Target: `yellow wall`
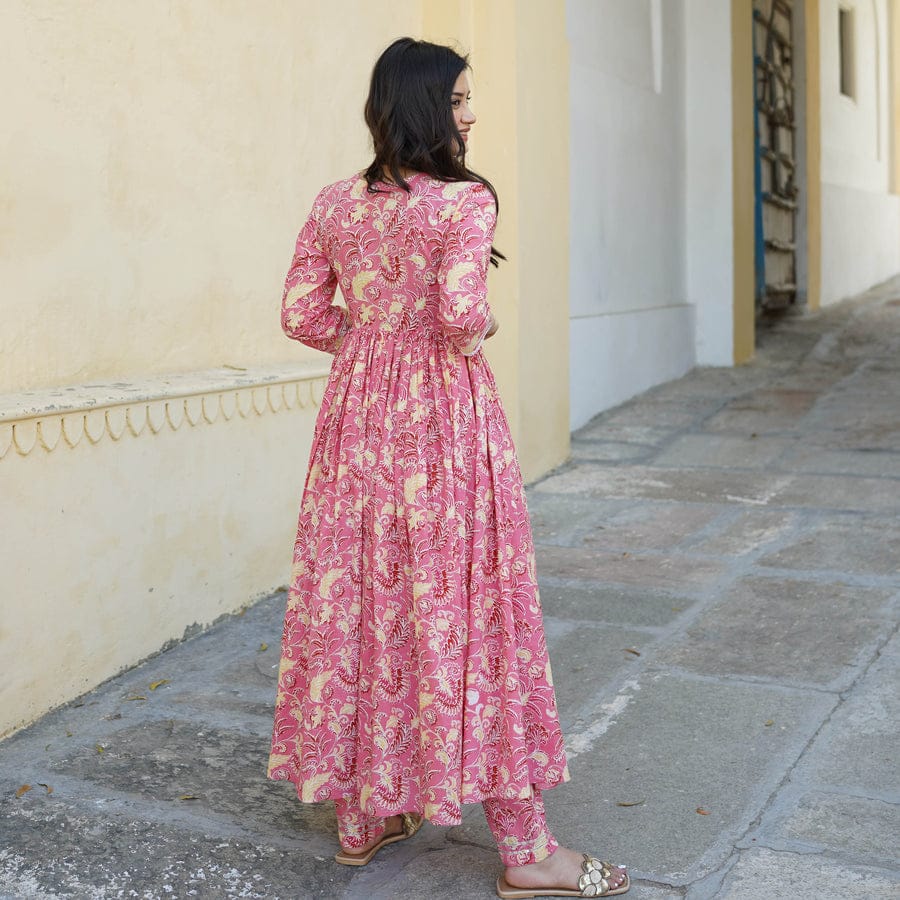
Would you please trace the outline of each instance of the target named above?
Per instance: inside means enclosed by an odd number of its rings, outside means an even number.
[[[740,364],[751,359],[755,351],[754,246],[754,156],[752,16],[749,4],[741,0],[731,0],[732,31],[732,77],[733,207],[734,261],[733,327],[734,364]]]
[[[0,519],[5,524],[0,556],[0,659],[17,660],[0,685],[0,737],[183,636],[285,583],[314,419],[329,358],[283,338],[278,321],[281,289],[297,232],[319,187],[362,167],[370,154],[362,110],[372,63],[390,39],[422,28],[419,0],[339,1],[323,4],[270,3],[263,16],[253,4],[198,0],[183,4],[9,0],[0,5],[0,33],[8,38],[0,62],[4,99],[4,136],[0,144]]]
[[[568,80],[569,64],[564,0],[544,0],[540,4],[501,0],[426,1],[424,5],[424,37],[443,43],[460,42],[471,54],[474,107],[478,119],[471,144],[471,165],[491,180],[499,192],[501,208],[495,244],[509,257],[490,277],[490,301],[501,324],[501,332],[486,345],[516,441],[525,478],[531,481],[567,459],[569,452],[569,398],[568,322],[569,220],[568,185],[569,149]]]
[[[0,62],[14,133],[0,147],[0,276],[4,322],[0,337],[0,392],[218,367],[288,363],[314,354],[283,339],[271,320],[295,234],[318,187],[361,167],[368,158],[368,140],[361,114],[370,68],[379,50],[400,33],[419,34],[472,51],[478,123],[473,142],[473,160],[499,188],[502,210],[497,240],[511,261],[492,277],[491,291],[503,332],[488,346],[527,473],[534,478],[567,456],[567,291],[568,61],[563,0],[540,4],[437,0],[317,4],[314,20],[304,4],[275,3],[261,17],[251,5],[232,5],[224,16],[216,0],[177,5],[101,2],[85,5],[14,0],[0,7],[0,30],[18,36]],[[341,35],[339,48],[324,36]],[[548,418],[532,424],[536,409]]]
[[[468,165],[493,182],[500,200],[500,211],[494,245],[510,259],[489,273],[489,298],[492,309],[500,324],[500,331],[484,345],[494,370],[514,436],[520,438],[519,394],[517,348],[519,338],[518,241],[518,198],[516,192],[516,105],[515,35],[512,27],[515,21],[515,0],[497,0],[488,4],[467,0],[425,0],[422,38],[455,46],[470,57],[471,70],[472,107],[477,119],[469,141]]]
[[[819,41],[820,29],[818,0],[805,0],[805,48],[806,70],[805,74],[806,136],[806,174],[807,210],[806,236],[807,274],[806,303],[808,310],[820,309],[822,268],[821,261],[821,99],[820,58]]]
[[[0,687],[0,737],[197,628],[284,584],[315,414],[329,358],[283,338],[277,321],[281,288],[295,237],[319,188],[366,165],[370,150],[361,112],[372,64],[383,47],[401,34],[424,35],[472,51],[478,122],[472,143],[474,165],[495,182],[502,200],[497,245],[511,257],[490,279],[491,300],[502,326],[488,346],[528,479],[540,475],[568,455],[567,260],[567,59],[563,0],[532,6],[508,0],[334,0],[327,4],[271,2],[263,15],[253,4],[198,0],[180,4],[47,0],[8,0],[0,5],[0,32],[11,37],[0,59],[6,129],[0,155],[0,522],[9,523],[0,552],[0,658],[18,660]]]
[[[328,3],[275,2],[264,5],[198,0],[182,3],[44,0],[5,0],[0,6],[0,31],[6,38],[0,60],[5,139],[0,142],[0,274],[3,327],[0,331],[0,392],[221,366],[288,362],[314,354],[283,338],[277,325],[277,306],[294,239],[319,187],[363,167],[369,154],[362,110],[373,60],[391,39],[422,27],[418,0],[332,0]]]
[[[287,583],[297,513],[315,417],[326,377],[321,363],[271,381],[271,373],[214,374],[143,383],[144,398],[129,388],[109,389],[105,397],[84,389],[46,394],[41,415],[5,421],[0,406],[0,520],[3,524],[0,566],[0,657],[4,662],[0,691],[0,738],[182,637],[188,629],[202,627]]]
[[[569,158],[568,45],[565,32],[565,0],[545,0],[541,4],[519,3],[517,24],[518,128],[519,163],[518,168],[520,288],[522,303],[518,346],[520,427],[519,448],[526,474],[536,475],[564,461],[569,456]]]

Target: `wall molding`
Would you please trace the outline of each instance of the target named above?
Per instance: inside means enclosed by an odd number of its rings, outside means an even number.
[[[328,379],[328,361],[294,365],[288,368],[196,372],[150,379],[139,382],[83,385],[0,396],[0,462],[9,455],[28,456],[39,449],[49,453],[61,447],[74,448],[84,442],[94,446],[104,440],[118,442],[128,435],[135,438],[223,421],[244,420],[285,411],[318,408]]]

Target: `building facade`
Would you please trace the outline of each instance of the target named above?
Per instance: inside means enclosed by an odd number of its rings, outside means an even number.
[[[569,0],[566,6],[570,59],[570,352],[572,427],[579,427],[599,411],[698,365],[737,365],[752,357],[755,319],[761,307],[813,309],[858,293],[900,271],[900,198],[897,194],[898,6],[890,0],[685,0],[681,3],[658,0]]]

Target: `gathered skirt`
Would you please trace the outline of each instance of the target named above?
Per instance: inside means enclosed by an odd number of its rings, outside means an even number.
[[[437,331],[421,328],[388,332],[366,325],[351,330],[335,359],[318,416],[301,505],[284,628],[269,777],[294,782],[300,800],[353,799],[367,815],[382,816],[416,810],[437,824],[459,824],[462,802],[530,797],[533,786],[548,789],[568,778],[537,588],[533,545],[519,464],[491,370],[483,352],[464,357]]]

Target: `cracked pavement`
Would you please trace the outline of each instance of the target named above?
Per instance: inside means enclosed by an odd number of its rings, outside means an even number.
[[[740,369],[701,368],[599,416],[573,436],[572,461],[528,489],[547,629],[573,781],[545,794],[550,822],[560,842],[630,866],[635,900],[900,898],[900,636],[900,283],[899,279],[819,313],[760,324],[757,359]],[[491,898],[499,865],[480,807],[467,807],[463,825],[448,830],[426,825],[416,838],[385,850],[365,869],[334,865],[337,832],[329,806],[301,806],[288,785],[266,782],[265,770],[284,596],[279,594],[152,658],[0,744],[0,896],[46,898]]]

